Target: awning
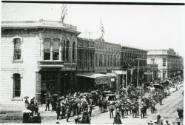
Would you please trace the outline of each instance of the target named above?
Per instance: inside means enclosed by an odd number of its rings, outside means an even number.
[[[112,71],[118,75],[126,75],[128,73],[125,71],[120,70],[119,70]]]
[[[95,73],[83,73],[81,74],[76,74],[76,76],[86,77],[87,78],[91,78],[95,80],[95,84],[99,85],[102,84],[108,84],[110,79],[109,77],[103,74]]]
[[[108,73],[104,75],[111,77],[115,77],[118,76],[114,73]]]
[[[97,78],[108,77],[106,75],[97,73],[83,73],[81,74],[76,74],[76,76],[80,76],[84,77],[93,78],[93,79]]]

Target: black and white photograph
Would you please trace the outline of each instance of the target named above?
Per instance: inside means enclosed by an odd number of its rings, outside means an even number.
[[[28,123],[47,124],[112,124],[135,125],[183,125],[184,79],[185,29],[185,2],[172,0],[167,2],[141,1],[134,2],[122,1],[61,1],[21,1],[5,0],[1,2],[1,31],[0,54],[0,124],[24,124]]]

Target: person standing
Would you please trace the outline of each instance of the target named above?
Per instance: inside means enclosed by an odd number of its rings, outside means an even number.
[[[58,101],[56,107],[57,119],[58,120],[60,116],[61,106],[60,105],[60,101]]]
[[[114,111],[114,107],[113,103],[110,103],[109,108],[110,119],[111,118],[115,117],[114,116],[113,111]]]
[[[68,122],[71,112],[71,108],[69,104],[67,107],[66,114],[67,112],[67,116],[66,121]]]
[[[51,102],[49,95],[50,94],[47,94],[46,99],[46,107],[45,111],[48,111],[46,110],[50,111],[50,100]]]
[[[91,118],[92,115],[92,111],[93,107],[90,103],[88,112]]]
[[[121,117],[120,119],[120,115],[117,111],[115,118],[114,116],[114,120],[113,124],[122,124]]]

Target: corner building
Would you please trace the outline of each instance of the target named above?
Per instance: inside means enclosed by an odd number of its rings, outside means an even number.
[[[75,88],[75,83],[74,85],[77,60],[77,35],[81,32],[78,32],[76,27],[71,25],[63,24],[60,22],[39,20],[41,21],[32,21],[2,22],[2,26],[1,51],[2,55],[1,56],[1,69],[0,94],[1,101],[6,103],[13,102],[17,102],[22,101],[25,96],[36,97],[37,101],[43,103],[45,98],[45,93],[47,92],[60,94],[65,93],[72,88]]]
[[[158,66],[158,78],[162,79],[161,80],[169,78],[172,78],[178,75],[181,75],[179,76],[183,77],[183,58],[176,53],[173,49],[156,49],[154,50],[149,50],[147,54],[147,63],[150,64],[157,64]]]

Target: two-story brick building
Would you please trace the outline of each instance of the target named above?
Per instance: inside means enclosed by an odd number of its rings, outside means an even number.
[[[39,101],[44,101],[44,96],[46,92],[55,93],[59,94],[64,93],[72,87],[75,88],[75,84],[73,82],[75,78],[76,67],[77,61],[77,36],[79,33],[75,26],[64,24],[60,22],[39,20],[41,21],[10,21],[2,22],[2,26],[1,51],[1,69],[0,94],[1,101],[7,102],[22,100],[24,96],[35,97]]]

